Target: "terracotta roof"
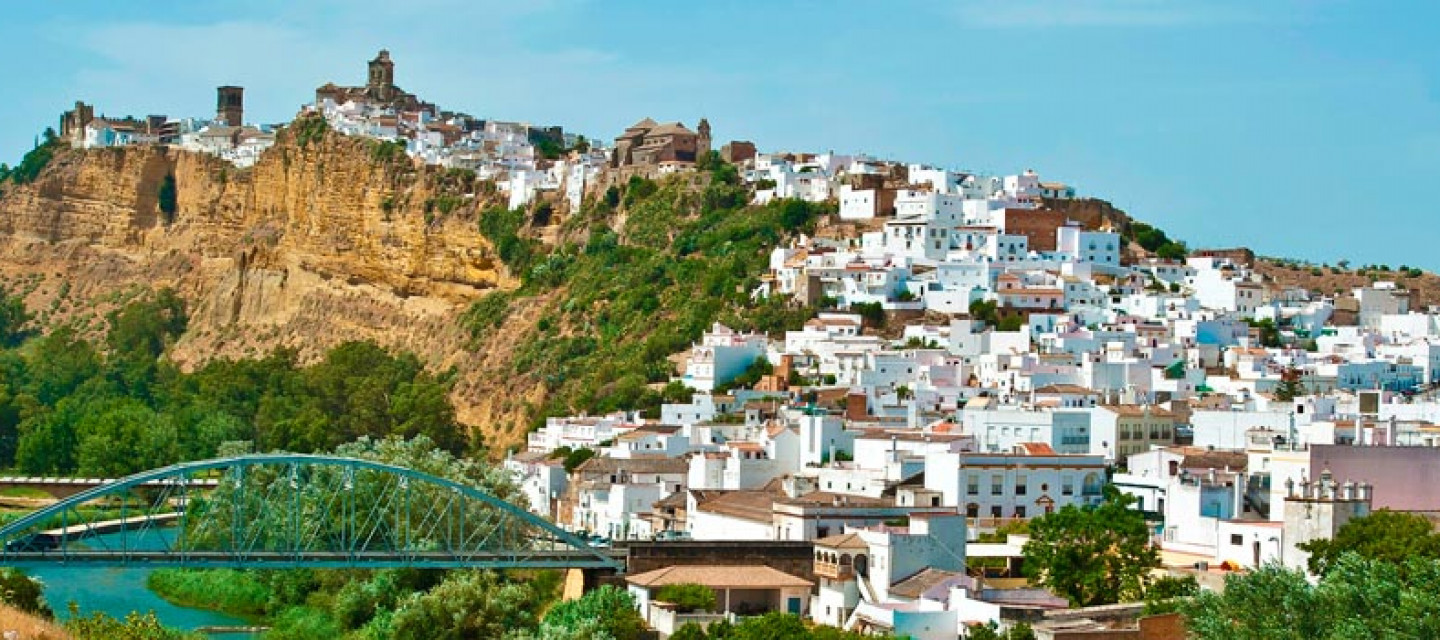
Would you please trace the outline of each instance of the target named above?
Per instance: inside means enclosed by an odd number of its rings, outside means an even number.
[[[868,544],[861,539],[858,534],[852,533],[846,533],[829,536],[815,540],[814,545],[816,546],[839,549],[868,549]]]
[[[686,493],[681,491],[677,491],[662,499],[653,503],[652,506],[656,508],[666,508],[685,509],[687,506],[687,500]]]
[[[677,584],[693,583],[713,588],[737,588],[750,589],[811,587],[812,582],[763,565],[716,566],[712,565],[684,565],[667,567],[627,577],[626,581],[631,584],[647,587],[656,587]]]
[[[657,122],[650,118],[647,117],[631,126],[626,130],[644,129],[648,129],[658,126]]]
[[[1112,412],[1119,416],[1130,417],[1140,417],[1146,415],[1147,408],[1150,416],[1165,418],[1173,418],[1175,414],[1168,410],[1155,405],[1149,405],[1145,406],[1122,404],[1120,405],[1103,405],[1099,408]]]
[[[1207,448],[1189,446],[1191,447],[1176,447],[1167,450],[1184,455],[1181,467],[1187,469],[1223,469],[1227,467],[1233,471],[1244,471],[1248,465],[1248,455],[1240,451],[1211,450]]]
[[[1038,456],[1043,455],[1058,455],[1050,444],[1041,442],[1026,442],[1015,445],[1026,455]]]
[[[876,498],[872,497],[821,491],[816,491],[794,498],[790,498],[782,496],[775,498],[773,502],[801,506],[834,506],[860,508],[889,507],[895,506],[895,502],[893,497]]]
[[[783,422],[773,421],[766,429],[767,436],[772,439],[776,437],[787,430],[792,428]]]
[[[773,522],[773,506],[777,493],[763,490],[693,490],[690,492],[696,496],[696,510],[757,522],[769,523]]]
[[[646,135],[663,135],[686,134],[694,135],[694,132],[690,130],[682,124],[678,122],[674,122],[656,126],[654,126]]]
[[[687,461],[681,458],[625,458],[595,457],[580,465],[576,470],[576,474],[601,474],[624,471],[630,473],[688,473],[689,466]]]

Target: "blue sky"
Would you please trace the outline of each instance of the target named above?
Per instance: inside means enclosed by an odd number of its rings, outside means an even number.
[[[1247,245],[1266,255],[1440,268],[1440,197],[1440,3],[1371,1],[986,0],[947,2],[677,2],[426,0],[11,3],[0,26],[0,53],[7,59],[6,97],[0,104],[0,161],[13,163],[66,106],[81,98],[108,114],[213,115],[215,85],[245,85],[247,120],[286,121],[323,81],[362,84],[366,62],[381,46],[392,50],[399,85],[443,106],[487,117],[564,125],[569,130],[609,138],[641,117],[692,122],[708,116],[718,140],[750,139],[763,150],[833,150],[1009,174],[1029,167],[1117,205],[1197,246]]]

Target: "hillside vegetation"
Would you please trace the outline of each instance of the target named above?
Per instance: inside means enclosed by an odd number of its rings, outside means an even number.
[[[719,164],[699,177],[672,176],[657,183],[637,176],[598,195],[562,224],[559,243],[549,248],[521,235],[522,214],[495,208],[480,217],[480,229],[496,246],[506,266],[524,282],[516,291],[492,294],[476,302],[463,318],[479,352],[508,350],[508,358],[498,364],[498,376],[521,388],[533,384],[543,388],[542,401],[524,407],[532,419],[578,412],[594,413],[633,408],[655,410],[666,395],[661,388],[674,372],[666,357],[687,348],[717,320],[735,329],[773,332],[798,328],[812,311],[777,299],[755,301],[750,295],[767,269],[770,250],[790,236],[813,228],[827,208],[792,199],[761,206],[746,206],[749,195],[731,166]],[[526,309],[531,320],[517,330],[502,331],[517,309]],[[689,396],[673,386],[668,388],[672,400]]]

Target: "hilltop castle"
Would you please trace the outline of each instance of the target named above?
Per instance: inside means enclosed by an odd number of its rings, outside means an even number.
[[[343,104],[347,102],[366,103],[374,106],[390,108],[396,111],[435,111],[434,105],[420,100],[414,95],[406,92],[394,83],[394,64],[388,51],[381,49],[376,58],[368,62],[368,78],[365,86],[342,87],[330,82],[317,88],[315,94],[317,104],[322,104],[327,98],[337,104]]]

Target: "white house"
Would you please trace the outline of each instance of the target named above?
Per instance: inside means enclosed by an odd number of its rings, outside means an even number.
[[[1106,476],[1104,458],[1093,455],[1061,455],[1044,445],[1023,445],[1008,453],[931,452],[926,458],[924,488],[940,492],[943,506],[961,507],[968,518],[1030,518],[1069,505],[1085,505],[1099,501]]]
[[[746,371],[758,359],[765,355],[768,341],[764,335],[738,333],[717,322],[713,326],[711,331],[704,334],[700,343],[694,346],[686,363],[684,375],[680,380],[687,386],[700,391],[713,391],[717,386],[725,384]]]

